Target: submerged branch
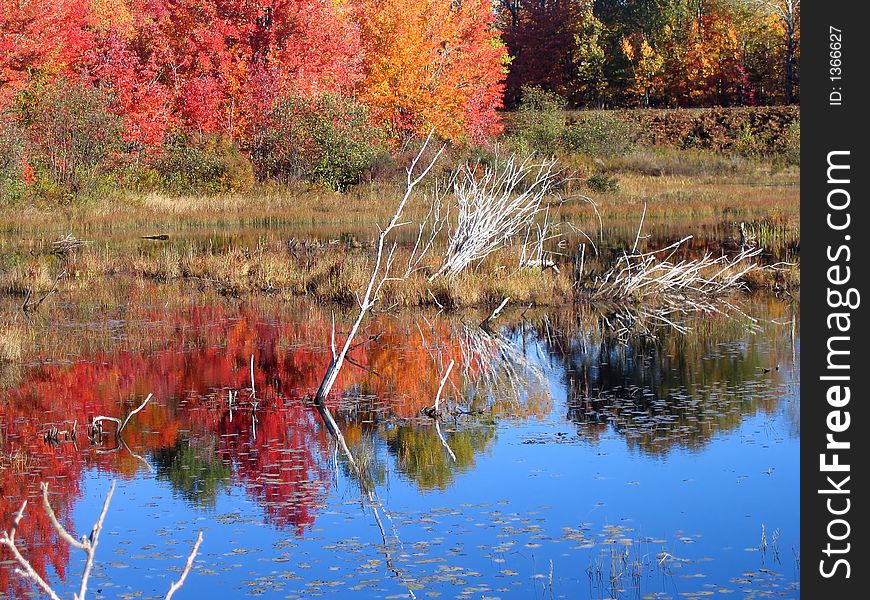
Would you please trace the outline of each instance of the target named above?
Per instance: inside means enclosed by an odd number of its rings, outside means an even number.
[[[115,422],[118,427],[115,433],[116,437],[119,437],[133,416],[142,410],[149,402],[152,398],[153,394],[149,393],[143,402],[135,409],[129,413],[123,421],[119,418],[115,417],[101,415],[93,417],[91,424],[91,429],[101,431],[103,421]]]

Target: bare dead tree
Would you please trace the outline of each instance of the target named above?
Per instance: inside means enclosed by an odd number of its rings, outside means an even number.
[[[356,295],[358,307],[357,315],[340,350],[337,349],[335,325],[333,318],[331,338],[331,348],[332,356],[328,367],[314,398],[315,406],[323,407],[353,344],[354,339],[372,307],[378,302],[382,288],[387,282],[401,279],[391,275],[397,246],[397,242],[388,243],[388,238],[394,230],[405,224],[402,220],[403,212],[415,189],[430,171],[444,150],[443,145],[436,155],[418,174],[417,167],[433,137],[431,132],[407,171],[406,186],[405,192],[392,218],[386,226],[380,229],[376,247],[376,255],[368,283],[362,296]],[[340,433],[328,412],[320,412],[332,434]]]
[[[639,302],[650,299],[662,301],[682,301],[688,304],[695,302],[700,306],[704,301],[744,287],[744,279],[747,274],[763,268],[755,259],[763,252],[760,248],[747,248],[732,257],[725,255],[715,256],[709,252],[697,259],[671,260],[674,256],[692,236],[688,236],[662,249],[644,253],[624,253],[611,268],[598,279],[595,290],[592,295],[593,299],[617,301],[633,300]]]
[[[66,236],[58,239],[53,242],[51,246],[51,254],[66,259],[73,252],[84,245],[92,242],[90,241],[77,239],[71,233]]]
[[[85,600],[88,588],[89,579],[93,569],[96,550],[108,510],[115,488],[115,482],[112,482],[97,520],[93,526],[89,535],[77,539],[59,522],[49,501],[47,483],[43,482],[41,486],[43,508],[57,534],[59,539],[71,547],[82,551],[87,556],[81,577],[78,592],[73,594],[73,600]],[[62,600],[59,595],[22,554],[15,541],[17,530],[29,501],[25,500],[14,518],[11,529],[0,532],[0,545],[8,548],[17,564],[14,573],[31,581],[52,600]],[[179,580],[171,584],[164,600],[170,600],[175,592],[182,586],[190,570],[204,535],[200,530],[195,544],[188,558]]]
[[[584,288],[588,299],[606,309],[601,316],[602,329],[623,340],[638,333],[654,337],[656,328],[664,325],[684,333],[688,329],[679,323],[681,319],[691,314],[721,314],[744,319],[752,329],[757,322],[729,300],[729,294],[746,289],[746,278],[753,273],[769,269],[779,269],[782,263],[764,265],[758,260],[763,252],[762,248],[753,245],[745,234],[738,253],[731,255],[708,252],[696,258],[675,258],[693,236],[687,236],[665,247],[642,253],[638,248],[646,211],[645,207],[631,250],[624,250],[613,264]]]
[[[430,278],[430,282],[439,276],[455,274],[472,264],[481,261],[516,235],[528,229],[545,208],[543,202],[546,195],[551,192],[557,180],[556,159],[545,159],[539,162],[534,161],[531,156],[519,162],[514,156],[510,156],[503,163],[484,168],[482,175],[477,175],[481,165],[466,164],[462,168],[462,176],[457,179],[454,188],[456,203],[455,218],[449,221],[448,239],[441,267]]]

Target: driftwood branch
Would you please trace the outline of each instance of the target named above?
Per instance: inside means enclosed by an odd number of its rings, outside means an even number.
[[[22,307],[22,311],[26,313],[37,310],[42,303],[50,296],[56,292],[60,282],[67,274],[66,271],[62,271],[57,276],[50,289],[43,294],[38,300],[32,302],[33,293],[32,289],[28,289]]]
[[[487,318],[482,321],[481,326],[486,329],[490,323],[496,319],[501,313],[504,308],[509,302],[511,298],[508,296],[493,310]]]
[[[443,145],[429,164],[417,174],[417,166],[433,137],[431,132],[407,171],[406,190],[392,218],[386,226],[380,229],[376,245],[377,251],[374,265],[363,296],[358,298],[358,313],[340,350],[336,352],[334,328],[332,339],[332,358],[315,396],[314,403],[319,406],[323,405],[336,380],[348,353],[354,345],[353,341],[367,315],[379,299],[380,293],[385,283],[394,279],[390,274],[395,257],[396,243],[388,244],[388,237],[393,230],[403,225],[402,214],[416,187],[430,171],[444,150]],[[333,425],[325,418],[328,428],[332,429]]]
[[[52,525],[58,534],[60,538],[66,542],[71,546],[82,550],[86,550],[86,545],[73,537],[58,521],[48,499],[48,484],[44,482],[40,484],[42,495],[42,500],[43,508],[49,518]]]
[[[662,248],[644,252],[637,251],[647,210],[645,205],[631,251],[625,251],[606,271],[589,283],[589,298],[613,308],[610,312],[602,317],[603,326],[623,338],[633,331],[653,335],[654,325],[666,325],[684,333],[687,329],[678,323],[679,317],[692,313],[738,314],[753,322],[746,314],[727,300],[728,294],[746,287],[746,277],[754,272],[777,267],[760,265],[759,259],[763,249],[751,245],[742,240],[740,251],[732,255],[708,252],[697,258],[674,259],[692,237],[687,236]]]
[[[65,259],[71,252],[86,244],[92,243],[88,240],[80,240],[76,238],[71,234],[70,234],[53,242],[51,246],[51,254],[58,256]]]
[[[250,360],[250,367],[251,389],[252,397],[256,397],[256,393],[254,375],[254,354],[252,354]]]

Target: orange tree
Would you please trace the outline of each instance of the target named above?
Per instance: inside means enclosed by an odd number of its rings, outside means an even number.
[[[424,133],[434,128],[440,136],[455,141],[480,142],[501,130],[497,112],[501,105],[507,55],[496,28],[491,0],[467,0],[459,3],[449,0],[355,0],[355,12],[360,28],[365,57],[363,65],[364,77],[356,89],[360,100],[369,106],[375,119],[383,125],[393,140]]]

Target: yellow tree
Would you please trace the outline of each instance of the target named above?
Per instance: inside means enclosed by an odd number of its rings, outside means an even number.
[[[501,106],[507,54],[495,26],[491,0],[354,0],[364,51],[364,78],[357,90],[358,98],[369,106],[377,122],[382,123],[393,141],[425,133],[434,128],[439,136],[458,142],[481,142],[501,129],[497,111]]]
[[[648,42],[644,36],[635,45],[627,38],[622,39],[622,51],[632,66],[634,81],[632,91],[642,99],[645,106],[649,105],[651,95],[654,89],[661,85],[662,68],[664,64],[663,58]]]

